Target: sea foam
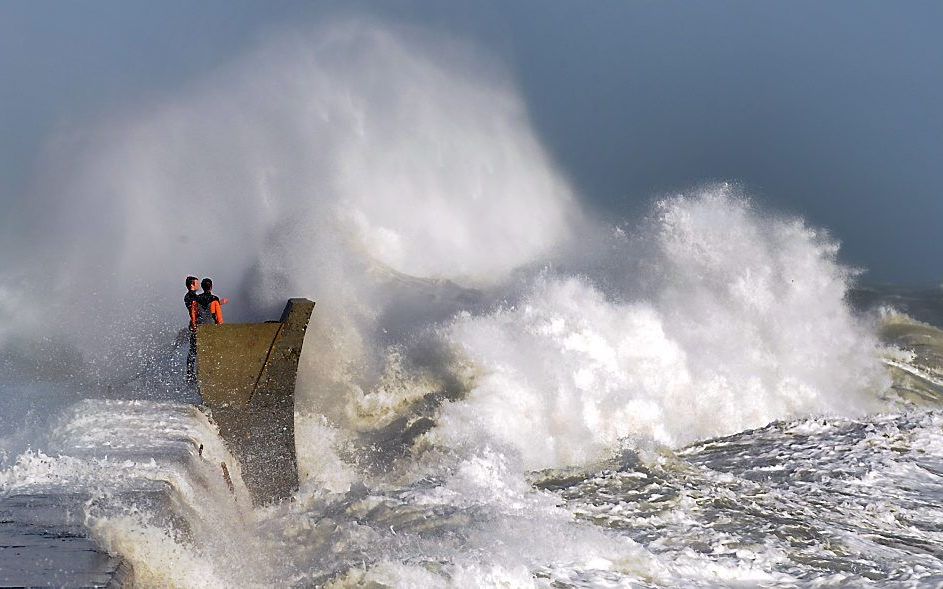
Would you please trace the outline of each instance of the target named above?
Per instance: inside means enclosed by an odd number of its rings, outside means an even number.
[[[792,416],[819,413],[855,414],[876,407],[877,392],[888,385],[877,358],[877,339],[851,313],[844,299],[851,272],[836,261],[836,244],[799,220],[762,216],[749,201],[735,195],[730,187],[715,186],[691,195],[661,200],[643,231],[650,248],[649,275],[637,277],[652,284],[647,299],[618,301],[581,276],[540,275],[522,300],[484,315],[461,314],[445,331],[445,337],[480,370],[476,385],[466,399],[446,406],[432,435],[447,444],[499,444],[519,451],[530,469],[579,464],[604,457],[623,441],[674,447],[702,438],[732,433]]]

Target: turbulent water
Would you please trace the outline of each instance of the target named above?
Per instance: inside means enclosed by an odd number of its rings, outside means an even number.
[[[23,221],[49,239],[29,252],[3,252],[8,266],[0,276],[0,425],[0,494],[65,496],[97,542],[133,565],[136,582],[145,587],[578,587],[933,586],[943,582],[943,485],[943,337],[936,290],[916,296],[853,289],[857,273],[839,263],[837,242],[801,219],[765,211],[733,184],[710,185],[658,199],[640,220],[599,219],[566,182],[529,127],[526,109],[507,73],[474,50],[429,34],[370,22],[345,22],[271,41],[208,80],[145,109],[124,113],[82,136],[81,156],[55,149],[41,188],[45,214]],[[176,284],[195,267],[213,269],[219,292],[233,295],[231,318],[267,315],[290,295],[317,299],[298,378],[296,428],[301,488],[291,502],[253,509],[232,456],[181,381],[186,346],[169,345],[184,319]],[[218,214],[198,219],[183,215],[194,197],[205,198]],[[38,283],[50,294],[42,313],[25,304]],[[103,289],[119,276],[134,289]]]
[[[543,272],[516,304],[498,303],[488,312],[461,311],[427,336],[446,348],[451,380],[416,366],[425,354],[397,344],[373,389],[347,397],[345,424],[312,411],[297,415],[299,461],[306,476],[299,494],[287,504],[253,509],[234,462],[211,424],[192,404],[88,398],[45,413],[66,387],[33,391],[35,406],[19,418],[46,433],[37,439],[16,428],[4,438],[0,490],[6,496],[62,494],[76,499],[84,524],[104,547],[130,561],[141,586],[520,587],[707,587],[934,586],[943,581],[943,415],[938,408],[943,386],[943,333],[875,301],[894,302],[890,295],[855,291],[870,306],[853,314],[847,298],[836,301],[843,319],[831,325],[779,323],[784,300],[749,318],[739,339],[762,349],[710,349],[725,342],[689,336],[701,315],[678,308],[667,314],[654,299],[631,303],[612,302],[581,278],[551,279]],[[840,327],[874,330],[863,363],[848,374],[847,349],[829,349]],[[800,330],[806,345],[824,339],[817,356],[788,347],[791,329]],[[178,349],[156,371],[179,371],[184,350]],[[729,324],[724,302],[715,299],[709,309]],[[705,200],[678,201],[672,206],[704,206]],[[921,296],[931,307],[940,297],[932,291]],[[307,353],[328,343],[309,339]],[[160,384],[145,379],[138,387],[158,389]],[[710,206],[742,206],[723,198]],[[430,422],[416,434],[412,426],[422,419]],[[763,332],[762,318],[778,326]],[[233,488],[221,473],[225,463]]]
[[[943,374],[937,368],[888,348],[885,360],[894,367],[921,375],[886,391],[884,409],[858,419],[819,415],[783,421],[674,448],[625,438],[612,446],[607,459],[574,467],[535,471],[527,468],[527,455],[496,443],[449,452],[416,443],[398,465],[377,471],[335,454],[356,452],[349,438],[314,418],[299,422],[299,450],[316,473],[292,503],[253,510],[234,463],[206,418],[190,404],[86,399],[61,411],[51,420],[43,446],[10,458],[0,477],[4,495],[82,494],[86,524],[103,546],[133,562],[137,581],[144,586],[207,587],[293,585],[428,587],[505,586],[535,587],[820,586],[932,586],[943,581],[941,482],[943,475],[943,416],[936,400]],[[924,338],[931,328],[887,313],[885,328],[909,325]],[[507,426],[525,427],[529,415],[507,408]],[[235,476],[231,491],[217,466],[223,462]],[[922,395],[920,403],[904,400],[916,384]],[[534,447],[545,448],[549,441],[532,433]],[[943,345],[943,332],[933,331],[936,344]]]

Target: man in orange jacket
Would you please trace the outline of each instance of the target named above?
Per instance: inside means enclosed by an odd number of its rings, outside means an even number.
[[[208,324],[212,321],[216,324],[224,324],[222,309],[222,304],[228,303],[228,299],[221,300],[212,293],[213,283],[210,278],[204,278],[201,282],[201,287],[204,291],[196,296],[190,304],[190,326],[192,331],[195,331],[198,325]]]

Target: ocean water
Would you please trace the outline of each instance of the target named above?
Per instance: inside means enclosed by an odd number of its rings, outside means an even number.
[[[931,587],[943,584],[941,489],[943,470],[943,340],[939,293],[859,288],[863,277],[840,262],[838,241],[800,218],[766,210],[735,184],[711,184],[656,198],[639,219],[606,219],[572,188],[541,145],[509,73],[472,48],[420,31],[358,20],[276,37],[198,84],[103,122],[50,147],[39,210],[57,212],[23,221],[46,239],[0,257],[0,497],[61,497],[70,521],[131,565],[141,587]],[[211,270],[229,320],[270,319],[291,295],[318,300],[302,356],[296,391],[296,440],[302,487],[290,502],[253,509],[236,462],[181,381],[187,347],[174,338],[185,320],[177,288],[183,276]],[[195,195],[212,201],[215,215],[184,215]],[[49,295],[41,310],[28,303],[37,284]]]
[[[498,300],[487,292],[387,273],[388,285],[451,304],[454,312],[412,331],[409,341],[382,342],[374,375],[326,371],[321,352],[333,345],[317,321],[309,333],[298,386],[297,442],[303,485],[291,502],[253,509],[236,463],[206,417],[181,393],[176,395],[186,347],[169,348],[145,364],[149,371],[104,396],[54,383],[28,385],[6,399],[18,423],[7,422],[1,445],[0,493],[5,497],[64,496],[96,542],[133,564],[136,582],[146,587],[318,586],[339,587],[722,587],[935,586],[943,581],[941,482],[943,475],[943,352],[943,332],[906,314],[899,292],[850,289],[852,274],[835,261],[835,246],[797,220],[764,216],[747,200],[718,187],[661,201],[641,229],[659,257],[644,287],[615,298],[610,266],[581,273],[539,267]],[[907,299],[923,301],[915,314],[934,321],[940,296],[931,290]],[[756,252],[733,246],[731,230],[755,240]],[[630,244],[635,239],[616,229],[613,238]]]
[[[416,439],[402,457],[381,467],[358,464],[353,436],[330,427],[321,419],[302,419],[299,424],[299,450],[309,468],[319,469],[290,503],[253,510],[235,462],[204,415],[190,404],[90,399],[70,405],[55,416],[44,445],[8,458],[0,476],[3,496],[80,495],[78,510],[95,540],[133,564],[137,582],[146,587],[314,586],[349,587],[827,587],[831,586],[930,587],[943,582],[941,479],[943,475],[943,416],[935,400],[940,381],[924,379],[920,401],[906,396],[915,379],[884,392],[886,405],[879,412],[844,418],[830,412],[783,420],[674,447],[624,438],[590,462],[535,470],[528,468],[526,455],[498,442],[459,450]],[[933,368],[888,355],[887,362],[927,375]],[[218,468],[223,462],[234,475],[234,489],[229,490]],[[509,411],[507,420],[525,421]],[[534,446],[548,442],[534,435]],[[887,323],[907,322],[900,315]]]

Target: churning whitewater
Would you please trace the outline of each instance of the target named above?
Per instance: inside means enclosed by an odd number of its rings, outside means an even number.
[[[346,20],[320,30],[288,33],[199,83],[146,108],[124,112],[81,135],[84,149],[53,148],[41,195],[58,214],[34,220],[50,240],[36,251],[2,254],[9,267],[0,274],[3,415],[0,442],[0,497],[60,494],[102,547],[130,562],[141,587],[713,587],[928,586],[943,582],[943,416],[939,411],[943,356],[911,351],[908,333],[943,346],[943,333],[887,306],[852,307],[849,296],[857,273],[838,262],[838,245],[824,230],[759,207],[734,184],[713,184],[657,199],[643,218],[611,224],[586,211],[529,126],[526,108],[507,72],[473,49],[422,31]],[[302,489],[289,503],[254,509],[236,462],[182,383],[187,346],[170,346],[183,322],[177,297],[164,297],[162,284],[179,284],[181,259],[209,268],[245,318],[268,314],[288,296],[307,295],[319,301],[306,340],[296,392],[296,438]],[[52,295],[42,316],[16,312],[40,280]],[[97,288],[117,276],[137,276],[137,298]],[[206,199],[218,214],[193,219],[181,213],[192,198]],[[31,337],[43,322],[62,326],[54,339]],[[133,308],[147,311],[134,325],[117,325]],[[71,310],[111,308],[107,317]]]

